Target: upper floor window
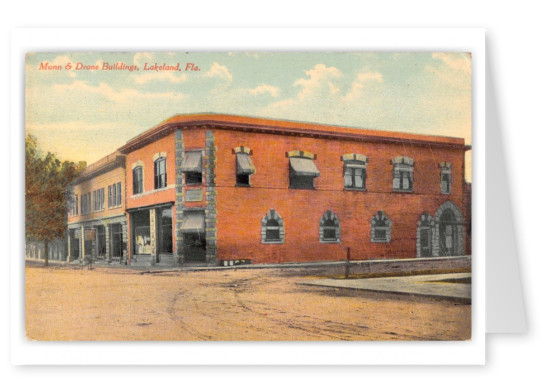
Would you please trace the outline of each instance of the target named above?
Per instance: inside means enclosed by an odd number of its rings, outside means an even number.
[[[154,161],[154,188],[157,189],[163,188],[167,186],[166,162],[166,158],[160,158]]]
[[[138,166],[133,169],[133,194],[139,194],[143,192],[143,168],[142,166]]]
[[[365,190],[367,157],[361,154],[346,154],[341,157],[341,159],[344,163],[344,188],[350,190]]]
[[[185,153],[185,156],[182,168],[182,171],[185,175],[185,184],[201,184],[203,179],[202,170],[202,151],[191,151]]]
[[[78,215],[78,195],[74,194],[73,193],[70,197],[69,204],[69,213],[71,216],[75,216]]]
[[[83,215],[91,212],[91,193],[81,194],[81,212]]]
[[[104,188],[100,188],[102,189],[98,189],[93,192],[94,198],[94,211],[100,211],[104,209],[104,199],[105,193]]]
[[[236,186],[250,186],[250,175],[255,174],[256,170],[254,165],[251,160],[250,156],[253,152],[249,148],[242,146],[233,149],[232,151],[236,156]]]
[[[413,167],[414,163],[413,159],[408,157],[401,156],[399,157],[395,157],[391,162],[393,165],[393,190],[398,191],[413,192]]]
[[[341,238],[340,229],[340,223],[338,219],[332,211],[328,210],[321,218],[319,224],[319,234],[320,242],[340,242],[340,236]]]
[[[444,194],[450,194],[451,192],[451,163],[447,162],[442,162],[439,164],[441,171],[441,193]]]
[[[284,243],[284,231],[283,220],[275,210],[272,208],[262,220],[261,223],[262,228],[261,233],[261,243]]]
[[[108,207],[116,207],[121,205],[122,201],[122,189],[121,182],[118,182],[118,183],[111,185],[108,186]]]
[[[316,155],[306,151],[291,151],[286,154],[289,159],[289,170],[290,184],[289,188],[294,189],[315,189],[314,184],[314,179],[320,176],[320,173],[313,160],[316,159]]]
[[[383,211],[379,211],[371,220],[371,242],[388,243],[391,241],[391,227],[392,223],[390,219],[387,217]]]

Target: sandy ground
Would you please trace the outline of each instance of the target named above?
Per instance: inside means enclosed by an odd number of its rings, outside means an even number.
[[[471,339],[471,306],[437,299],[379,294],[352,290],[307,286],[296,284],[311,278],[327,277],[338,270],[297,269],[225,270],[216,271],[151,273],[123,269],[40,267],[26,267],[26,333],[30,340],[187,340],[393,340],[460,340]]]

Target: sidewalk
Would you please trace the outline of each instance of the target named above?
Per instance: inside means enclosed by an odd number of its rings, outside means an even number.
[[[297,262],[283,263],[261,264],[247,264],[228,266],[206,266],[199,264],[180,265],[171,267],[163,266],[143,266],[125,265],[117,263],[108,264],[104,263],[81,264],[73,262],[71,263],[55,260],[49,260],[50,266],[64,266],[80,268],[88,267],[97,268],[110,268],[148,271],[153,273],[162,272],[199,271],[247,269],[294,268],[309,268],[335,266],[345,267],[346,261],[323,261],[296,263]],[[361,265],[366,266],[380,264],[400,264],[424,262],[428,261],[437,262],[471,260],[471,256],[456,256],[452,257],[411,258],[405,259],[384,259],[356,260],[350,261],[351,267]],[[39,264],[44,263],[44,259],[35,259],[27,258],[26,261]]]
[[[453,273],[451,274],[438,274],[396,277],[353,279],[323,279],[314,281],[300,282],[301,285],[306,285],[337,288],[352,289],[368,291],[432,297],[456,301],[471,304],[471,273]]]

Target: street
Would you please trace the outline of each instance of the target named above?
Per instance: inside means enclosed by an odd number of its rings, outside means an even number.
[[[471,330],[471,305],[442,300],[335,288],[308,286],[299,283],[321,277],[326,278],[342,272],[342,268],[274,269],[224,269],[213,271],[184,271],[152,272],[127,269],[50,267],[45,269],[38,264],[26,267],[26,334],[30,340],[85,340],[101,341],[142,340],[191,341],[216,340],[222,341],[391,340],[470,340]],[[370,273],[385,273],[371,268]],[[465,267],[461,264],[448,266]]]

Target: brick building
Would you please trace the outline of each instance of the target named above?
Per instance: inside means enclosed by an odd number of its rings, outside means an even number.
[[[90,260],[126,262],[127,220],[125,212],[126,208],[125,183],[125,158],[120,152],[115,152],[88,166],[72,185],[73,198],[69,206],[68,219],[67,260]]]
[[[88,253],[85,240],[81,239],[86,227],[100,225],[107,231],[113,218],[118,218],[124,232],[123,239],[129,263],[148,265],[174,265],[192,262],[214,264],[231,260],[249,260],[253,262],[301,262],[344,259],[349,247],[352,259],[416,257],[469,254],[465,225],[468,220],[464,181],[464,156],[467,149],[463,139],[351,128],[219,114],[176,115],[130,140],[105,162],[88,168],[75,189],[75,193],[92,193],[102,183],[104,188],[113,181],[106,178],[115,174],[122,184],[123,200],[120,207],[107,211],[93,212],[86,218],[70,217],[72,253],[75,258],[77,242]],[[108,249],[101,251],[109,257]]]

